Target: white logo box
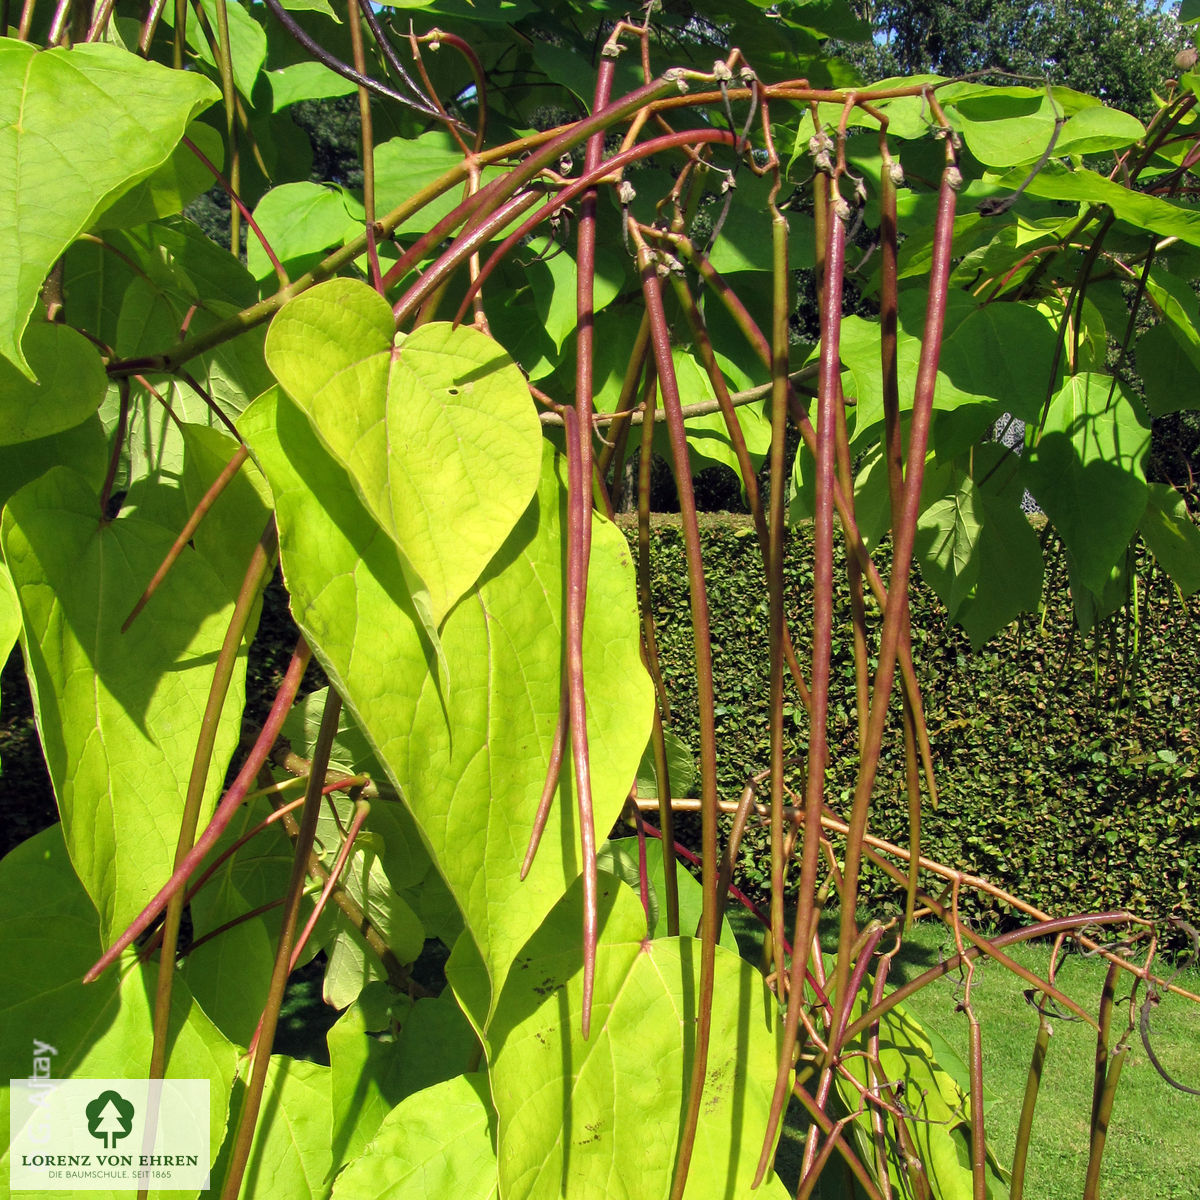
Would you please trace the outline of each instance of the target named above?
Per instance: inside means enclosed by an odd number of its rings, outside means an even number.
[[[10,1187],[12,1191],[72,1191],[136,1189],[200,1191],[209,1187],[209,1080],[83,1079],[10,1079]]]

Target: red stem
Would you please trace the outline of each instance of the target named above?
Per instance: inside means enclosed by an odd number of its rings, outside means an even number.
[[[223,175],[190,138],[183,136],[182,141],[213,176],[219,185],[227,194],[259,242],[272,265],[282,287],[287,287],[290,282],[288,275],[264,234],[251,213],[229,182],[225,179]]]
[[[582,194],[594,190],[596,184],[632,164],[670,149],[699,144],[733,144],[734,138],[728,131],[711,129],[686,131],[660,136],[620,152],[593,167],[585,161],[585,172],[580,178],[564,188],[502,241],[486,262],[461,303],[455,321],[461,321],[476,293],[491,272],[507,258],[511,250],[551,215]],[[464,257],[456,252],[453,246],[434,267],[453,256],[453,266]],[[490,228],[503,227],[492,224]]]

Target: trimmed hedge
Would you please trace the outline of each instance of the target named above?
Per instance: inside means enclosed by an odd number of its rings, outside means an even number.
[[[1126,907],[1148,916],[1176,915],[1200,925],[1200,809],[1200,636],[1200,594],[1185,602],[1148,554],[1138,559],[1140,627],[1122,612],[1085,636],[1076,631],[1061,548],[1050,539],[1044,619],[1022,621],[974,655],[964,634],[947,624],[941,602],[917,580],[913,595],[913,642],[940,792],[940,808],[924,807],[922,851],[926,856],[980,875],[1053,914]],[[758,545],[748,518],[707,517],[702,529],[714,630],[720,798],[736,801],[748,777],[769,763],[768,607]],[[695,748],[697,718],[684,546],[677,518],[655,518],[651,565],[660,653],[673,707],[673,730]],[[853,655],[844,572],[838,563],[842,588],[835,631],[831,705],[831,762],[827,793],[836,809],[847,811],[856,773]],[[891,722],[870,823],[874,834],[907,845],[907,813],[899,721]],[[811,530],[789,531],[784,577],[789,618],[802,663],[811,622]],[[761,892],[769,871],[769,841],[762,827],[749,832],[740,855],[738,883],[751,892]],[[897,889],[880,873],[868,872],[863,903],[887,910],[900,907]],[[789,686],[786,725],[789,754],[806,750],[806,714]],[[1012,924],[1012,913],[985,897],[964,899],[964,911],[988,927]],[[683,820],[683,830],[698,838],[696,824]],[[636,528],[625,528],[636,549]]]
[[[1136,668],[1122,697],[1119,678],[1132,625],[1123,613],[1087,636],[1076,633],[1061,551],[1051,542],[1045,619],[1012,628],[975,655],[961,631],[948,626],[939,601],[917,581],[913,598],[913,639],[940,792],[940,809],[923,813],[923,854],[983,876],[1055,915],[1123,906],[1145,915],[1176,915],[1200,925],[1200,813],[1200,593],[1183,604],[1169,579],[1144,555],[1137,564],[1141,597]],[[736,801],[747,778],[769,763],[767,643],[768,608],[759,552],[749,517],[702,516],[715,657],[721,798]],[[0,690],[1,854],[57,817],[32,721],[18,649],[6,665]],[[656,517],[650,554],[658,636],[677,735],[696,746],[696,700],[683,543],[677,517]],[[847,809],[856,771],[853,660],[848,621],[835,630],[829,795],[835,808]],[[269,589],[258,640],[251,654],[248,718],[261,720],[297,636],[281,587]],[[893,721],[878,782],[871,827],[875,834],[906,845],[907,825],[901,746]],[[811,623],[811,541],[807,528],[790,531],[784,569],[790,622],[803,661],[803,638]],[[752,825],[743,843],[736,882],[761,895],[770,869],[767,832]],[[868,871],[863,901],[885,912],[899,908],[898,892],[888,879]],[[989,927],[1011,924],[1011,913],[983,898],[967,896],[964,911]],[[788,688],[788,753],[806,748],[805,710]],[[676,821],[684,839],[699,843],[698,821],[681,813]],[[623,522],[634,548],[637,531]],[[319,671],[305,685],[322,686]]]

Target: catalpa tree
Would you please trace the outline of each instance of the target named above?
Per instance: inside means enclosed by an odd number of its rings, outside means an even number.
[[[1025,977],[1044,1016],[1054,1004],[1095,1026],[1102,1051],[1092,1115],[1088,1193],[1095,1196],[1112,1094],[1140,1002],[1157,999],[1153,928],[1141,913],[1049,915],[919,851],[920,807],[936,790],[909,632],[908,585],[917,568],[978,646],[1040,599],[1043,553],[1021,505],[1031,492],[1068,550],[1074,605],[1086,625],[1125,601],[1131,544],[1140,536],[1184,593],[1200,587],[1200,537],[1179,491],[1145,476],[1152,418],[1200,405],[1198,74],[1164,81],[1149,123],[1049,81],[904,78],[864,86],[825,46],[866,33],[844,2],[653,7],[643,22],[604,0],[491,0],[334,9],[324,0],[27,3],[4,4],[0,64],[0,489],[0,636],[22,649],[62,823],[19,846],[0,867],[5,978],[0,1044],[13,1062],[52,1029],[62,1075],[209,1079],[213,1184],[224,1195],[592,1197],[783,1195],[770,1164],[789,1097],[807,1113],[800,1195],[837,1167],[864,1196],[1020,1196],[1041,1058],[1011,1172],[987,1148],[972,962],[984,955]],[[714,462],[738,472],[761,546],[771,645],[771,751],[740,799],[718,796],[709,610],[691,474]],[[699,767],[674,733],[654,636],[647,557],[649,462],[668,458],[680,493],[700,708]],[[767,971],[739,958],[721,916],[740,828],[759,813],[771,829]],[[243,730],[246,653],[277,563],[301,636],[265,722]],[[357,96],[363,187],[313,179],[294,104]],[[856,790],[845,804],[826,794],[830,659],[835,626],[853,630],[858,702]],[[323,950],[329,1067],[271,1053],[288,973]],[[1079,939],[1113,963],[1096,1012],[1011,960],[1004,946],[1037,935]],[[939,1060],[904,999],[950,969],[963,970],[972,1055],[961,1073]],[[911,839],[900,847],[870,833],[888,722],[902,729]],[[900,989],[888,990],[893,948],[918,913],[948,925],[958,953]],[[815,552],[810,628],[790,619],[780,568],[787,521],[812,520]],[[698,796],[703,832],[696,876],[676,868],[671,800]],[[1014,931],[986,939],[960,919],[959,899],[987,888],[1015,914]],[[904,919],[862,923],[855,901],[867,867],[894,878]],[[181,214],[215,180],[231,203],[224,246]],[[608,519],[635,456],[638,554]],[[435,938],[450,951],[440,995],[413,981],[411,965]],[[830,898],[841,914],[835,952],[821,952],[816,920]],[[785,756],[784,703],[803,711],[804,754]],[[835,540],[845,543],[850,604],[834,611]],[[809,345],[791,319],[798,301],[816,304],[820,336]],[[1127,1028],[1113,1014],[1118,978],[1136,987]],[[997,421],[1023,421],[1024,440],[993,441]],[[296,702],[310,660],[329,682]],[[733,836],[719,846],[720,810],[736,811]],[[843,316],[847,280],[865,300]],[[610,839],[624,811],[636,836]],[[787,429],[801,440],[788,478]]]

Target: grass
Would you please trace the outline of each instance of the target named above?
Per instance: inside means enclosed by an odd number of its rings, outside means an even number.
[[[1119,1086],[1104,1155],[1101,1194],[1107,1200],[1191,1200],[1200,1196],[1200,1098],[1172,1089],[1154,1070],[1135,1028]],[[1082,1196],[1088,1157],[1089,1123],[1096,1038],[1092,1028],[1080,1021],[1056,1020],[1043,1074],[1026,1177],[1025,1200],[1052,1200]],[[1016,1131],[1038,1022],[1036,1011],[1023,997],[1028,984],[992,962],[978,967],[971,997],[983,1030],[988,1139],[1003,1166],[1011,1166]],[[1174,996],[1164,999],[1152,1014],[1152,1047],[1164,1067],[1178,1081],[1200,1089],[1200,1006]],[[956,1007],[961,997],[961,978],[952,973],[916,994],[906,1007],[923,1025],[937,1032],[965,1062],[968,1042],[967,1019]],[[915,927],[893,964],[891,977],[896,984],[909,980],[954,951],[952,940],[941,925],[926,923]],[[1072,953],[1059,965],[1058,986],[1087,1011],[1096,1012],[1106,970],[1104,962]],[[794,1189],[802,1139],[802,1121],[793,1112],[779,1153],[779,1172]],[[1044,975],[1050,957],[1047,943],[1013,947],[1007,952],[1022,965]],[[760,939],[751,924],[730,913],[744,953],[756,958]],[[1200,970],[1192,967],[1176,981],[1191,991],[1200,992]],[[1127,1003],[1114,1014],[1114,1042],[1122,1030]],[[1129,998],[1129,985],[1119,982],[1116,999]],[[830,923],[830,944],[836,941],[836,928]],[[839,1189],[828,1195],[850,1195]]]

